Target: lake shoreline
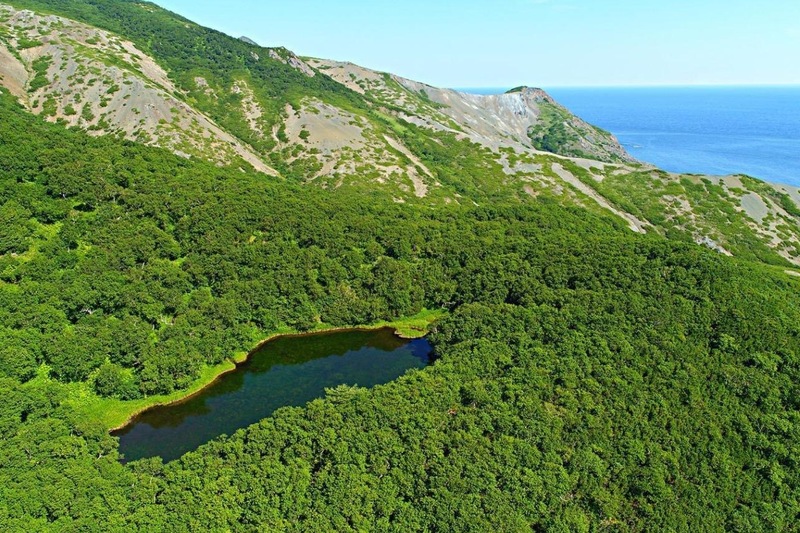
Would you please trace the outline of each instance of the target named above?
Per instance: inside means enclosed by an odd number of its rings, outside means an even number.
[[[110,428],[108,432],[113,436],[133,424],[138,416],[151,409],[179,404],[187,401],[202,393],[229,373],[234,372],[256,352],[271,342],[283,338],[297,338],[329,333],[358,332],[376,331],[384,328],[393,330],[393,334],[400,338],[407,339],[423,338],[428,332],[428,326],[442,314],[434,313],[429,317],[424,317],[425,327],[421,329],[410,325],[415,317],[411,317],[391,322],[383,322],[373,325],[365,325],[321,328],[305,332],[280,332],[274,333],[261,340],[250,350],[235,355],[216,366],[224,367],[197,386],[187,389],[188,393],[177,398],[156,401],[134,409],[127,417],[123,423]]]

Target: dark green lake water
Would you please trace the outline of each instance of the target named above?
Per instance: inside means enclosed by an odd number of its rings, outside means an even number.
[[[324,395],[324,388],[344,384],[368,387],[394,380],[411,368],[421,368],[428,365],[432,349],[425,339],[408,340],[397,337],[391,328],[368,331],[356,330],[308,335],[279,337],[265,344],[250,355],[249,359],[196,395],[180,403],[152,408],[139,415],[126,427],[112,434],[120,438],[120,451],[125,462],[158,455],[166,461],[172,460],[223,434],[229,435],[270,415],[280,407],[301,405]]]
[[[271,340],[253,352],[246,361],[199,393],[179,403],[151,408],[138,416],[129,425],[112,434],[120,438],[120,451],[126,461],[158,456],[168,462],[223,434],[227,435],[269,416],[280,407],[302,404],[325,395],[325,388],[344,384],[365,387],[386,383],[401,376],[410,368],[422,368],[430,362],[431,347],[425,339],[401,339],[389,328],[368,331],[358,330],[281,337]]]

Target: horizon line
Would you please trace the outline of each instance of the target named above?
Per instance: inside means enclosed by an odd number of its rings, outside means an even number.
[[[561,89],[621,89],[628,88],[632,89],[649,88],[796,88],[800,89],[800,83],[753,83],[731,84],[699,83],[694,84],[629,84],[565,85],[552,84],[522,85],[505,86],[501,85],[469,86],[450,86],[444,88],[460,91],[470,89],[474,90],[478,89],[483,90],[508,90],[518,87]]]

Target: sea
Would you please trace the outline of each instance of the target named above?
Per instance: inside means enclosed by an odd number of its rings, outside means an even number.
[[[581,118],[614,134],[629,153],[638,159],[672,172],[714,174],[746,174],[771,182],[800,186],[800,86],[740,87],[554,88],[545,88],[556,100]],[[506,91],[499,88],[458,90],[475,94],[499,94]]]

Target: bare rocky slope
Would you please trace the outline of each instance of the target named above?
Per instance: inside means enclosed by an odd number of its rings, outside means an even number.
[[[248,40],[235,39],[184,20],[149,3],[129,3],[124,17],[118,15],[102,27],[24,7],[44,5],[62,15],[75,7],[61,2],[16,2],[0,3],[0,87],[16,96],[27,109],[47,120],[162,147],[187,157],[205,158],[221,165],[252,167],[268,175],[331,189],[343,187],[390,195],[396,202],[426,202],[433,206],[450,203],[527,202],[547,199],[612,214],[633,231],[666,233],[730,254],[768,262],[800,265],[800,194],[796,188],[772,185],[744,176],[719,177],[669,174],[631,158],[612,135],[579,119],[540,89],[522,87],[503,95],[479,96],[439,88],[344,62],[299,57],[284,48],[265,49]],[[148,49],[154,41],[146,26],[135,25],[139,13],[151,20],[158,14],[178,41],[196,43],[194,50]]]
[[[561,119],[567,143],[560,147],[563,155],[575,155],[601,161],[616,162],[635,162],[612,135],[585,122],[572,114],[541,89],[521,87],[500,95],[477,95],[439,88],[393,75],[377,73],[350,63],[309,58],[309,63],[354,91],[372,96],[385,104],[402,108],[398,116],[404,120],[431,128],[464,136],[472,141],[496,150],[501,147],[513,147],[534,151],[538,149],[534,131],[548,127],[554,115]]]
[[[96,134],[118,133],[131,140],[165,147],[186,156],[197,155],[227,164],[240,157],[259,171],[275,174],[251,149],[223,130],[202,113],[186,104],[165,71],[132,43],[108,32],[53,15],[42,15],[0,4],[0,82],[32,112],[43,116],[50,121],[59,121],[68,126],[78,126]]]

